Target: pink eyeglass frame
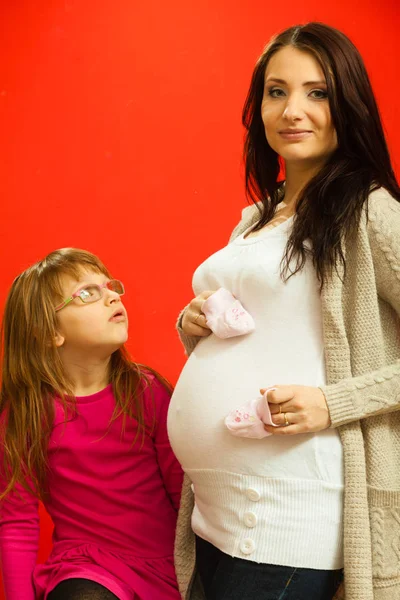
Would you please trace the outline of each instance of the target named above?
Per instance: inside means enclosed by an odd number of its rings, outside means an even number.
[[[89,285],[94,285],[101,290],[101,295],[99,299],[95,301],[95,302],[101,299],[103,289],[106,288],[110,289],[112,291],[116,291],[109,287],[109,286],[115,282],[118,282],[121,286],[123,291],[118,295],[121,296],[125,293],[124,284],[119,280],[113,279],[100,285],[96,284],[87,284],[81,287],[68,298],[63,301],[63,302],[54,308],[55,312],[58,312],[76,298],[80,298],[83,303],[89,304],[94,302],[86,302],[81,298],[80,293]]]

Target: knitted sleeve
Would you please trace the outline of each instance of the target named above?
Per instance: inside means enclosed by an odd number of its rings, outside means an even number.
[[[374,415],[400,410],[400,351],[399,356],[395,363],[388,365],[369,373],[340,381],[336,384],[320,387],[325,395],[329,409],[333,427]],[[377,290],[380,297],[392,307],[399,317],[399,332],[400,330],[400,203],[393,199],[385,190],[374,193],[374,201],[369,203],[368,222],[368,231],[374,266]]]
[[[192,336],[188,335],[183,331],[182,326],[182,319],[185,311],[189,305],[187,305],[180,313],[176,324],[176,328],[181,341],[184,347],[186,355],[189,357],[192,352],[201,338],[200,336]]]

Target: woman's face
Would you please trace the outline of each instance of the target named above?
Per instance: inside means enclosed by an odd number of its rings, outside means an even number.
[[[310,53],[299,50],[288,45],[275,53],[267,65],[264,81],[264,91],[261,108],[261,112],[267,140],[272,149],[284,159],[287,166],[292,163],[311,167],[322,166],[337,147],[337,136],[333,126],[327,94],[327,84],[322,70],[318,62]]]

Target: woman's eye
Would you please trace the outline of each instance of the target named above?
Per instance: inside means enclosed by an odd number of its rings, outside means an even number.
[[[269,96],[276,98],[284,96],[285,94],[283,90],[278,88],[270,88],[268,92]]]
[[[328,96],[327,91],[323,90],[312,90],[310,93],[311,96],[316,99],[326,99]]]

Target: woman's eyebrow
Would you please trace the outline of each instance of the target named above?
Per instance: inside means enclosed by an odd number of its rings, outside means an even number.
[[[326,85],[326,81],[324,80],[318,80],[314,81],[307,81],[302,84],[303,86],[318,85],[322,85],[320,84]],[[266,79],[266,83],[273,82],[282,84],[287,85],[286,81],[282,79],[274,77],[269,77]]]

